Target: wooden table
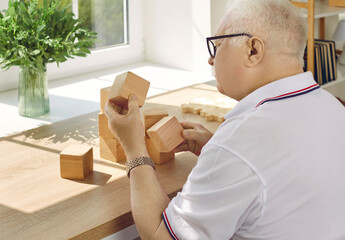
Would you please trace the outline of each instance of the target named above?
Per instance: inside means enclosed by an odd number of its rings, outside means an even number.
[[[98,140],[98,113],[94,112],[86,115],[44,126],[0,139],[0,239],[93,239],[100,239],[125,228],[133,224],[130,205],[129,181],[126,176],[124,163],[114,163],[100,158]],[[144,108],[162,106],[167,108],[170,115],[175,115],[179,120],[183,119],[200,122],[213,131],[220,125],[216,122],[206,122],[201,116],[190,114],[182,114],[179,105],[183,103],[187,103],[196,97],[215,96],[221,96],[213,86],[200,84],[164,94],[147,99]],[[69,145],[75,143],[93,146],[94,156],[94,172],[83,181],[68,180],[60,178],[59,153]],[[157,175],[165,190],[171,196],[175,195],[182,187],[189,173],[196,163],[197,158],[191,153],[176,154],[176,158],[163,165],[157,167]]]

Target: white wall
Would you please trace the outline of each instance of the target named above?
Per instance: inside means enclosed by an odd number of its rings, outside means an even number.
[[[325,20],[325,39],[332,40],[332,37],[335,31],[338,24],[338,22],[340,18],[337,16],[332,16],[330,17],[326,17]],[[320,38],[319,34],[320,20],[318,19],[315,20],[314,33],[316,39]],[[336,42],[336,45],[337,49],[342,49],[342,43],[338,42]]]
[[[208,55],[206,44],[206,37],[211,35],[211,31],[210,20],[211,16],[210,5],[210,0],[144,0],[144,33],[145,55],[146,60],[176,68],[192,71],[201,71],[210,72],[210,68],[207,63]]]
[[[219,23],[222,18],[227,12],[228,10],[227,5],[229,1],[230,0],[213,0],[211,6],[211,32],[213,36],[216,32],[216,29]]]

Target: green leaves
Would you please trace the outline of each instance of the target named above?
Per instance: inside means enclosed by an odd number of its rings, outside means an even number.
[[[89,48],[95,43],[97,34],[87,29],[81,27],[81,20],[74,18],[74,14],[69,12],[70,6],[61,6],[61,0],[43,0],[43,4],[38,6],[38,0],[9,0],[7,11],[0,12],[0,64],[3,68],[7,69],[15,65],[21,65],[34,68],[41,70],[46,70],[46,63],[55,62],[58,64],[76,56],[87,56],[90,52]]]

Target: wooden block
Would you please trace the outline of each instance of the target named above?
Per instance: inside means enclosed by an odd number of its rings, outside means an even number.
[[[153,143],[151,139],[147,138],[145,141],[148,152],[151,158],[154,162],[156,164],[163,164],[170,160],[174,159],[175,157],[175,153],[171,152],[163,153],[165,152],[159,152]]]
[[[102,88],[100,91],[100,108],[102,113],[104,113],[104,109],[105,105],[107,102],[108,101],[111,88],[111,86],[105,88]]]
[[[115,162],[118,162],[126,160],[125,152],[124,151],[121,145],[117,139],[115,139],[99,137],[100,150],[100,154],[101,158]]]
[[[205,108],[200,111],[200,116],[205,117],[208,111],[207,108]]]
[[[214,121],[218,119],[218,113],[215,111],[211,112],[208,112],[205,116],[206,121]]]
[[[238,101],[228,98],[227,98],[221,97],[223,98],[213,99],[201,98],[196,100],[195,102],[191,102],[187,104],[182,104],[181,107],[183,113],[191,112],[194,114],[198,114],[203,117],[208,121],[215,121],[222,122],[225,120],[224,115],[236,106],[237,102]]]
[[[328,1],[329,5],[330,6],[345,7],[345,0],[330,0]]]
[[[219,113],[218,113],[217,117],[217,121],[220,122],[220,123],[225,121],[224,114],[225,116],[225,114],[221,112]]]
[[[109,99],[113,102],[122,107],[128,110],[128,99],[130,95],[134,94],[137,98],[138,103],[140,107],[144,105],[144,103],[150,84],[151,83],[131,72],[125,72],[125,73],[118,75],[114,81],[109,95]]]
[[[98,118],[99,132],[99,136],[105,138],[115,138],[113,134],[110,130],[108,126],[108,120],[105,114],[103,113],[99,113]]]
[[[166,109],[164,108],[153,108],[149,109],[144,109],[143,114],[144,124],[145,132],[155,124],[163,118],[169,115]],[[148,138],[147,132],[146,134],[146,138]]]
[[[168,116],[163,118],[149,129],[148,128],[147,133],[152,141],[159,152],[170,152],[181,143],[184,141],[184,137],[183,139],[182,134],[183,129],[176,117],[172,116]]]
[[[190,104],[182,104],[181,107],[183,113],[189,113],[191,110],[190,106],[188,105]]]
[[[196,115],[200,114],[200,113],[203,108],[200,106],[195,105],[195,106],[192,107],[192,113]]]
[[[81,180],[85,179],[89,174],[93,172],[93,151],[92,147],[88,146],[80,145],[70,145],[60,153],[60,173],[62,178],[74,179]]]

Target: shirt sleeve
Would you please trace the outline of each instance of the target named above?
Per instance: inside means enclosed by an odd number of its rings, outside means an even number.
[[[163,218],[168,229],[171,235],[174,239],[229,239],[242,227],[250,227],[260,216],[263,199],[262,193],[264,187],[262,183],[249,166],[235,155],[221,147],[209,144],[207,144],[199,157],[198,162],[189,176],[182,190],[170,203],[167,208],[163,213]]]

